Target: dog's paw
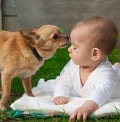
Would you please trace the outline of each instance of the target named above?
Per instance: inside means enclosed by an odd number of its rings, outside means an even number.
[[[2,111],[6,110],[6,107],[2,105],[0,105],[0,111]]]
[[[26,93],[28,96],[35,97],[33,93],[31,92]]]
[[[36,97],[32,94],[28,94],[28,96],[32,97]]]

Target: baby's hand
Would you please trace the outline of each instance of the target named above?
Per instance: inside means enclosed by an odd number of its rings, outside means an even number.
[[[61,104],[65,104],[68,103],[68,99],[67,98],[62,96],[57,96],[59,97],[55,97],[53,100],[53,102],[57,105]]]
[[[98,106],[95,102],[91,101],[86,101],[82,106],[78,108],[71,114],[70,118],[70,122],[74,122],[75,118],[76,119],[78,120],[82,118],[83,120],[83,122],[85,122],[89,114],[90,114],[96,110],[97,108],[98,110]]]

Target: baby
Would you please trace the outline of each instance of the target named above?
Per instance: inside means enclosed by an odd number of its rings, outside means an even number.
[[[75,120],[75,119],[79,120],[81,117],[85,122],[86,120],[88,115],[95,111],[96,110],[104,104],[108,100],[120,97],[120,95],[117,93],[120,87],[120,73],[118,76],[117,71],[118,69],[109,62],[107,57],[115,47],[117,43],[118,36],[118,32],[116,27],[114,23],[111,21],[103,17],[96,16],[79,22],[74,26],[70,34],[71,44],[71,45],[68,50],[71,59],[67,65],[65,66],[60,75],[56,79],[56,83],[54,91],[54,100],[53,98],[54,103],[58,105],[61,104],[65,104],[69,102],[69,99],[70,93],[72,89],[76,92],[78,96],[82,98],[86,98],[86,100],[83,105],[79,107],[71,113],[70,120],[71,122]]]

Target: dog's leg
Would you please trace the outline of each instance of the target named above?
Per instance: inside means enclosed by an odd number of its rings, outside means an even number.
[[[0,95],[2,95],[2,91],[1,82],[0,83]],[[1,80],[1,72],[0,74],[0,82]]]
[[[34,96],[32,92],[32,86],[31,81],[31,77],[29,77],[22,80],[22,81],[24,89],[26,94],[30,96]]]
[[[0,101],[0,110],[5,110],[6,109],[5,106],[9,98],[11,89],[11,81],[12,77],[11,74],[8,74],[2,73],[1,79],[2,81],[1,80],[2,92],[2,97]]]

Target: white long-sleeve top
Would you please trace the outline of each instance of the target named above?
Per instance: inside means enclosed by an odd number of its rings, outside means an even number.
[[[57,77],[55,82],[56,82],[55,88],[54,91],[54,97],[61,96],[63,96],[69,98],[70,94],[71,91],[73,90],[77,93],[79,97],[83,98],[87,98],[87,100],[91,100],[93,101],[100,106],[102,106],[105,102],[109,100],[109,99],[120,98],[120,70],[115,67],[113,68],[112,64],[106,59],[90,74],[85,84],[83,87],[80,80],[80,76],[79,74],[80,70],[79,66],[74,64],[72,60],[71,59],[63,69],[60,74],[61,75]]]

